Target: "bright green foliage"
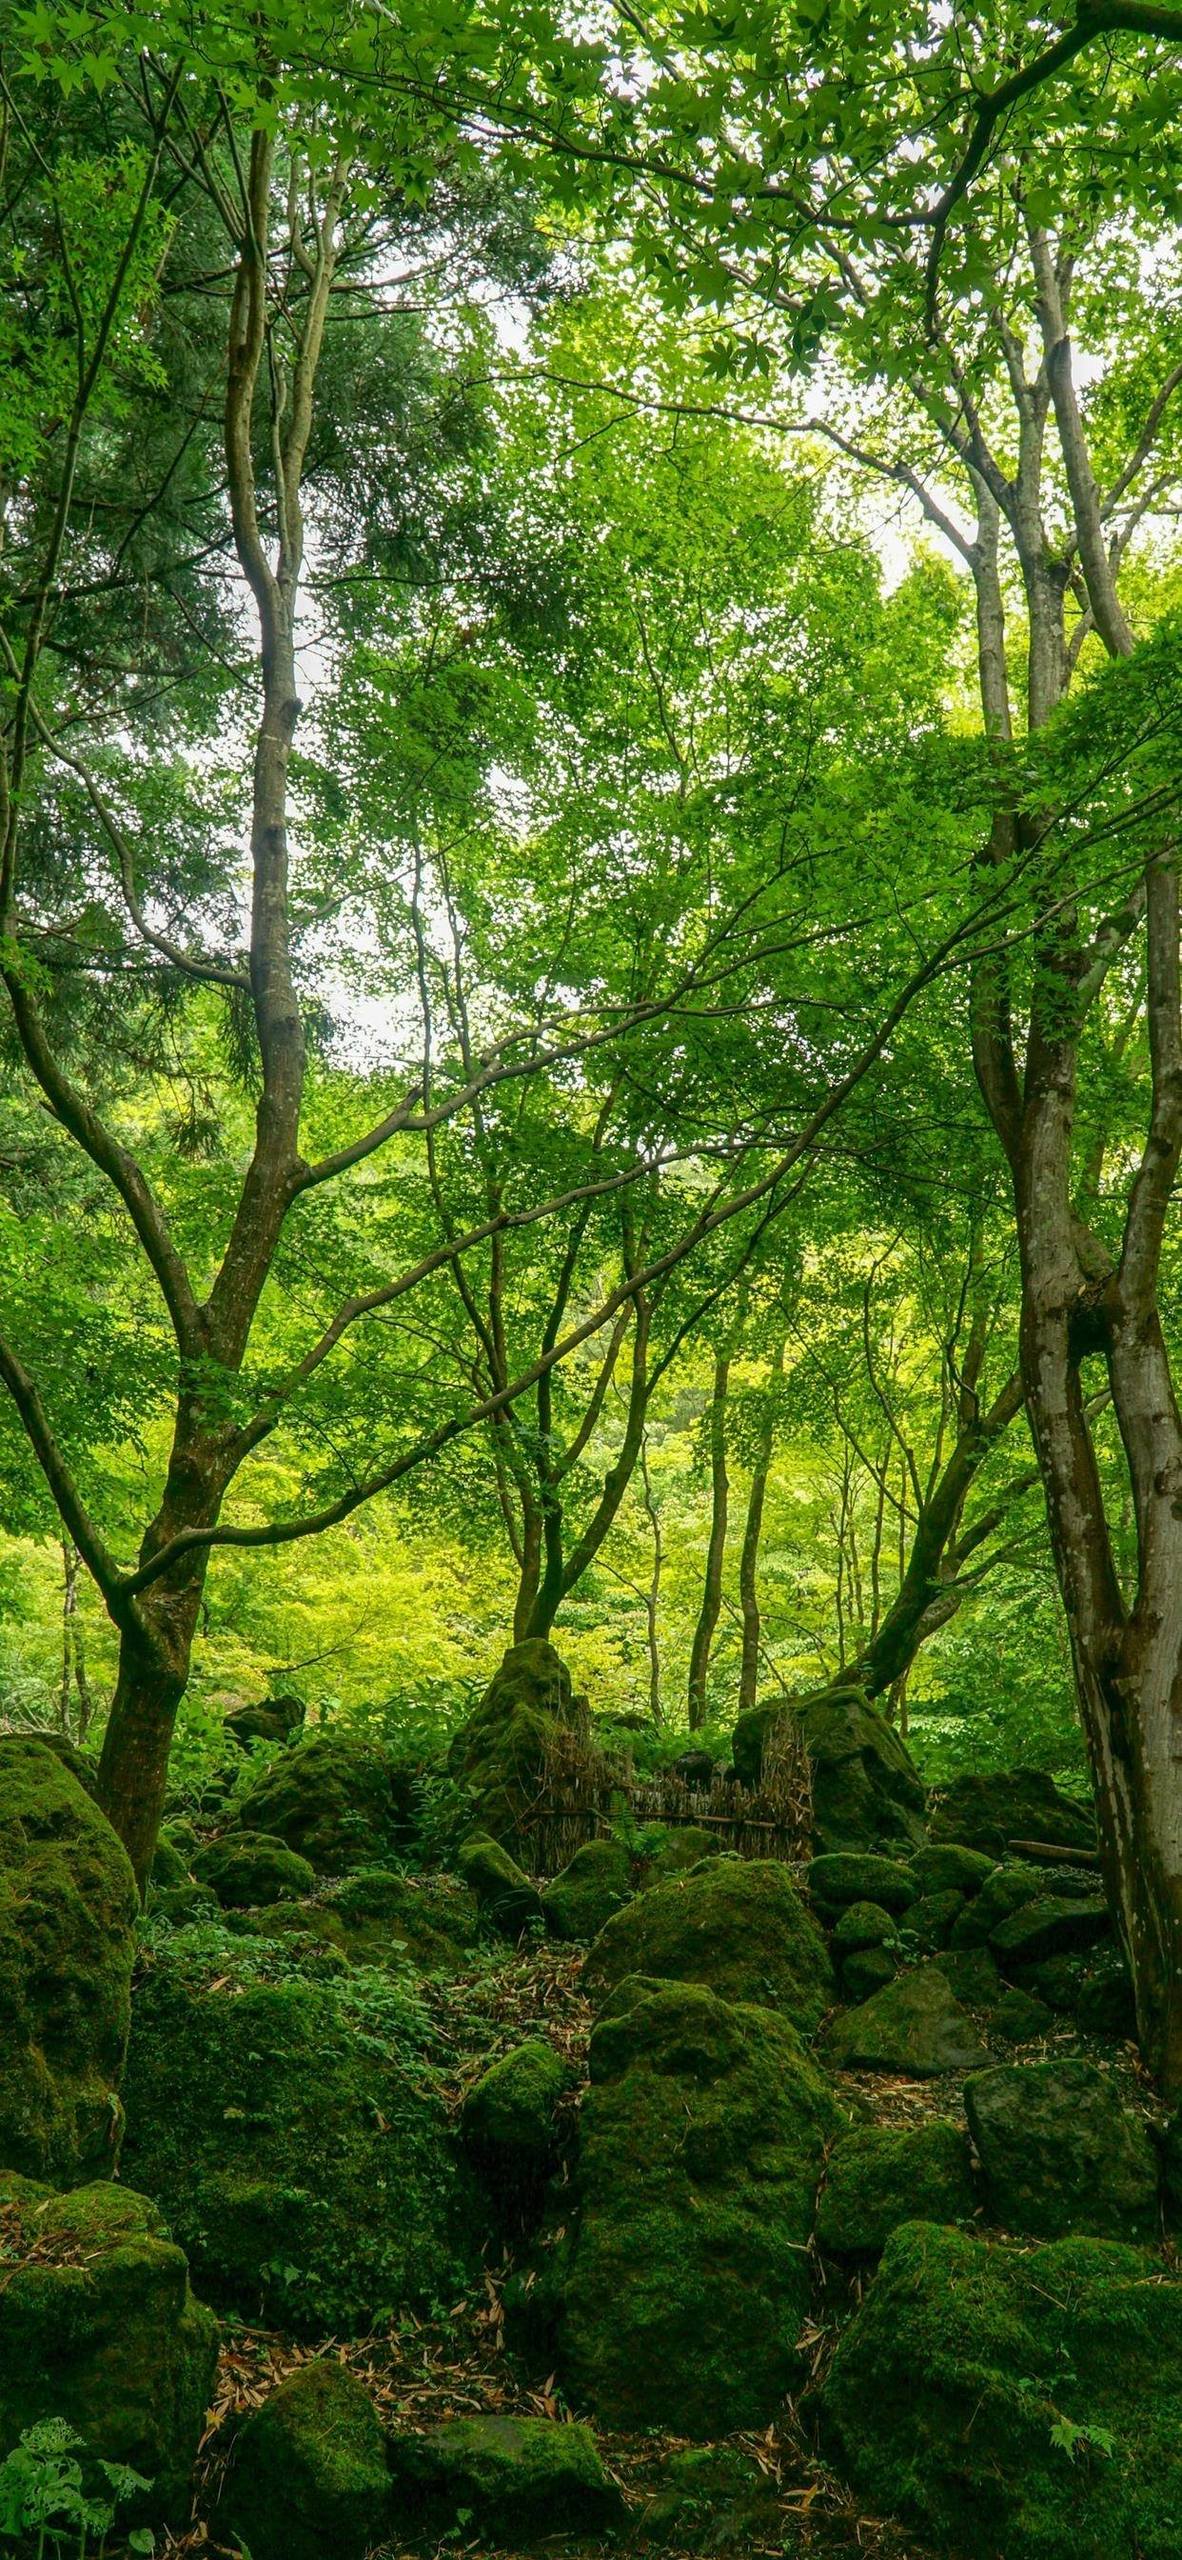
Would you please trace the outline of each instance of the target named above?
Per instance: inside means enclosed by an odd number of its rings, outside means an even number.
[[[245,2421],[236,2437],[222,2501],[224,2521],[257,2560],[359,2560],[382,2535],[388,2495],[385,2442],[381,2423],[363,2384],[341,2364],[324,2359],[300,2364]]]
[[[826,2446],[877,2513],[897,2513],[936,2547],[987,2560],[1004,2551],[1036,2560],[1171,2560],[1182,2534],[1182,2289],[1149,2255],[1103,2240],[1064,2240],[1029,2250],[914,2221],[893,2234],[861,2308],[843,2336],[820,2400]]]
[[[57,1755],[40,1742],[0,1735],[0,2007],[4,2052],[0,2081],[0,2165],[67,2186],[114,2174],[121,2126],[118,2090],[128,2029],[134,1922],[139,1899],[127,1855],[101,1813]]]
[[[128,2465],[91,2461],[89,2468],[98,2474],[102,2486],[87,2491],[83,2440],[67,2421],[50,2419],[23,2430],[17,2446],[0,2465],[0,2537],[22,2542],[38,2536],[38,2554],[47,2549],[59,2555],[68,2546],[76,2560],[86,2560],[95,2536],[100,2560],[120,2505],[150,2490],[153,2485]],[[135,2526],[126,2539],[129,2553],[153,2553],[156,2537],[149,2526]]]
[[[57,2416],[76,2429],[92,2458],[132,2467],[152,2481],[151,2510],[176,2524],[187,2519],[189,2479],[213,2384],[218,2334],[214,2316],[190,2291],[187,2263],[154,2203],[127,2187],[100,2183],[60,2196],[39,2183],[8,2175],[0,2178],[0,2451],[10,2452],[25,2429]]]
[[[976,2204],[967,2139],[961,2125],[933,2117],[906,2129],[873,2124],[848,2133],[831,2152],[817,2209],[816,2235],[821,2247],[839,2256],[872,2256],[881,2252],[891,2232],[904,2222],[919,2219],[942,2223],[963,2223],[972,2217]]]
[[[590,1996],[600,1999],[630,1976],[703,1984],[725,2001],[759,2004],[775,2010],[805,2034],[814,2030],[833,1996],[832,1971],[821,1934],[803,1902],[788,1869],[777,1862],[718,1857],[686,1875],[655,1884],[608,1920],[587,1960],[584,1981]]]
[[[624,2520],[623,2498],[607,2473],[590,2427],[542,2419],[482,2415],[451,2418],[419,2435],[395,2433],[389,2443],[392,2518],[395,2534],[426,2527],[437,2535],[475,2528],[495,2543],[516,2547],[561,2532],[595,2536]]]
[[[583,2204],[566,2274],[560,2329],[561,2368],[569,2393],[618,2428],[656,2426],[698,2439],[768,2423],[799,2371],[795,2345],[808,2296],[807,2243],[825,2148],[842,2123],[838,2102],[787,2022],[767,2009],[730,2005],[698,1983],[624,1983],[591,2038],[591,2088],[580,2114],[579,2190]]]
[[[351,2329],[445,2291],[469,2243],[466,2183],[433,2082],[424,2014],[405,1977],[346,1971],[331,1979],[304,1977],[297,1957],[275,1944],[196,1927],[155,1941],[150,1968],[137,1994],[124,2091],[128,2117],[126,2174],[157,2201],[189,2255],[199,2284],[213,2298],[251,2317],[264,2313],[300,2330]]]

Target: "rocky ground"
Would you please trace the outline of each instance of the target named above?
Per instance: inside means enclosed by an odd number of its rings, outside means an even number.
[[[623,1817],[550,1881],[529,1873],[530,1812],[554,1729],[582,1729],[559,1657],[535,1645],[512,1654],[441,1772],[422,1773],[342,1735],[261,1737],[196,1804],[174,1806],[142,1920],[122,1855],[87,1792],[88,1771],[44,1740],[0,1739],[0,1990],[9,2036],[0,2092],[0,2455],[47,2417],[69,2420],[89,2460],[135,2466],[117,2521],[180,2553],[249,2551],[250,2560],[360,2560],[364,2551],[797,2553],[823,2560],[1172,2560],[1182,2543],[1182,2291],[1171,2236],[1182,2205],[1182,2136],[1139,2071],[1125,1979],[1098,1886],[1090,1817],[1036,1772],[964,1782],[930,1804],[897,1736],[856,1696],[815,1701],[799,1717],[814,1781],[811,1857],[742,1859],[684,1828],[639,1838]],[[734,1738],[739,1775],[756,1780],[776,1717],[763,1709]]]

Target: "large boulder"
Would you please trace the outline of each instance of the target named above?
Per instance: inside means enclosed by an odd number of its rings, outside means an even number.
[[[140,1903],[132,1867],[116,1834],[61,1757],[38,1740],[5,1735],[0,1746],[0,2165],[66,2187],[114,2174],[121,2122],[118,2091],[128,2030],[135,1922]]]
[[[254,2560],[358,2560],[383,2536],[388,2490],[385,2434],[364,2385],[338,2362],[317,2358],[297,2367],[246,2420],[236,2438],[221,2505],[234,2537],[245,2544]]]
[[[842,2257],[872,2256],[880,2252],[891,2232],[906,2221],[922,2218],[947,2223],[970,2221],[976,2205],[968,2143],[963,2127],[945,2119],[932,2117],[913,2126],[897,2127],[874,2124],[856,2128],[837,2144],[829,2160],[817,2210],[816,2237],[823,2249]]]
[[[1099,1896],[1085,1900],[1044,1892],[1008,1915],[991,1933],[989,1943],[998,1960],[1007,1970],[1060,1955],[1084,1952],[1111,1934],[1111,1920],[1106,1903]]]
[[[989,2217],[1014,2232],[1051,2239],[1075,2232],[1118,2239],[1149,2240],[1156,2236],[1159,2216],[1157,2156],[1143,2121],[1127,2107],[1111,2077],[1083,2060],[1070,2058],[1042,2063],[1005,2065],[970,2076],[964,2091],[966,2115],[981,2164]]]
[[[266,2316],[300,2331],[351,2331],[454,2283],[467,2235],[467,2178],[425,2065],[429,2036],[407,1979],[341,1968],[340,1979],[311,1979],[283,1971],[277,1949],[201,1928],[180,1931],[160,1948],[137,1993],[125,2084],[128,2124],[125,2174],[158,2202],[190,2257],[201,2291],[246,2317]]]
[[[548,1931],[561,1940],[588,1942],[595,1938],[608,1920],[630,1899],[633,1891],[632,1860],[624,1844],[605,1838],[585,1842],[565,1868],[542,1893],[541,1901]]]
[[[235,1805],[235,1828],[277,1838],[325,1875],[337,1875],[396,1856],[415,1836],[418,1814],[418,1774],[374,1745],[342,1734],[318,1731],[282,1754],[254,1779]]]
[[[169,2236],[159,2210],[143,2196],[105,2181],[60,2194],[38,2182],[5,2173],[0,2182],[0,2459],[9,2454],[24,2430],[51,2417],[66,2420],[83,2440],[84,2458],[129,2466],[152,2484],[149,2508],[179,2526],[187,2519],[189,2481],[212,2391],[217,2354],[217,2325],[212,2313],[191,2294],[185,2255]]]
[[[987,2048],[966,2010],[958,2002],[942,1968],[932,1963],[901,1974],[860,2006],[837,2015],[827,2039],[827,2057],[835,2067],[916,2077],[932,2077],[979,2068],[989,2060]]]
[[[410,1963],[426,1974],[453,1971],[468,1961],[477,1930],[476,1900],[451,1876],[411,1877],[386,1868],[359,1868],[342,1878],[320,1896],[317,1907],[351,1961],[363,1965]]]
[[[840,2340],[820,2401],[826,2449],[875,2515],[897,2513],[936,2551],[967,2560],[1175,2560],[1182,2543],[1182,2282],[1166,2278],[1153,2256],[1105,2240],[1065,2240],[1030,2249],[913,2221],[894,2233],[860,2308]]]
[[[255,1740],[288,1744],[303,1728],[306,1712],[305,1703],[293,1694],[284,1694],[255,1703],[245,1703],[227,1712],[223,1720],[225,1732],[245,1750]]]
[[[457,1855],[457,1868],[462,1882],[474,1896],[480,1910],[498,1932],[516,1939],[530,1923],[545,1917],[540,1892],[506,1848],[485,1832],[472,1833],[461,1845]]]
[[[851,1904],[872,1902],[899,1916],[917,1899],[919,1888],[911,1866],[872,1852],[830,1852],[813,1857],[805,1873],[811,1899],[823,1917],[829,1920]]]
[[[1046,1772],[1026,1767],[1010,1771],[965,1775],[953,1780],[941,1794],[931,1814],[930,1835],[933,1842],[956,1842],[1004,1859],[1014,1842],[1094,1853],[1096,1845],[1095,1819],[1091,1807],[1062,1792]]]
[[[655,1885],[620,1910],[605,1926],[588,1957],[583,1980],[591,1997],[599,1997],[630,1975],[704,1984],[724,1999],[773,2007],[806,2033],[814,2029],[833,1998],[832,1970],[823,1938],[783,1864],[722,1856],[687,1874]]]
[[[606,2471],[591,2429],[585,2425],[498,2415],[452,2417],[418,2435],[395,2433],[389,2443],[392,2520],[396,2529],[429,2529],[433,2538],[451,2538],[474,2527],[483,2537],[509,2549],[559,2533],[578,2533],[593,2541],[624,2516],[622,2497]]]
[[[559,2330],[560,2368],[570,2395],[619,2428],[659,2427],[700,2439],[769,2423],[800,2367],[795,2344],[809,2293],[807,2246],[825,2148],[843,2124],[838,2103],[786,2020],[763,2008],[732,2006],[699,1984],[625,1983],[591,2037],[589,2092],[581,2112],[577,2186],[582,2205],[571,2245]]]
[[[734,1768],[749,1785],[758,1784],[768,1732],[787,1714],[797,1721],[811,1767],[815,1845],[820,1852],[883,1848],[905,1854],[924,1839],[925,1788],[905,1746],[879,1709],[857,1691],[844,1689],[797,1702],[763,1701],[740,1717],[733,1736]]]
[[[587,1737],[590,1722],[584,1706],[573,1698],[569,1671],[554,1647],[546,1639],[530,1639],[510,1647],[473,1714],[452,1738],[448,1764],[452,1774],[469,1792],[476,1824],[482,1832],[519,1853],[529,1836],[550,1761],[563,1731]]]
[[[197,1881],[209,1887],[224,1908],[247,1908],[263,1906],[308,1895],[315,1889],[315,1872],[309,1861],[288,1847],[281,1839],[259,1832],[244,1830],[225,1834],[196,1853],[191,1870]]]

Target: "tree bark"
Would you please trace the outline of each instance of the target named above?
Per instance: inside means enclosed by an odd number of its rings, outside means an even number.
[[[688,1687],[688,1717],[690,1730],[699,1730],[706,1721],[709,1659],[721,1609],[723,1569],[728,1522],[729,1482],[727,1467],[725,1426],[729,1387],[730,1347],[716,1355],[709,1419],[709,1448],[711,1487],[711,1516],[701,1604],[691,1647]]]
[[[766,1494],[769,1477],[775,1424],[775,1392],[783,1373],[786,1345],[782,1337],[774,1350],[749,1489],[739,1567],[739,1584],[742,1632],[739,1692],[739,1714],[754,1705],[757,1696],[761,1637],[761,1613],[758,1590],[758,1570]]]

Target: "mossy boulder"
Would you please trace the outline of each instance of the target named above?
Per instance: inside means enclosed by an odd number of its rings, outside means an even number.
[[[345,1970],[339,1979],[307,1978],[284,1949],[201,1927],[159,1942],[136,1998],[125,2088],[128,2117],[126,2174],[159,2204],[189,2255],[200,2290],[247,2317],[265,2316],[301,2332],[351,2331],[453,2284],[470,2239],[468,2182],[428,2068],[430,2037],[416,1988],[407,1976]]]
[[[285,1751],[254,1779],[236,1804],[236,1828],[274,1836],[303,1858],[320,1874],[335,1875],[384,1861],[408,1847],[416,1834],[418,1815],[418,1773],[376,1746],[343,1734],[318,1731]]]
[[[1053,1956],[1083,1952],[1111,1934],[1111,1919],[1105,1902],[1098,1896],[1087,1900],[1069,1899],[1054,1893],[1043,1893],[1014,1910],[993,1929],[988,1943],[1004,1968],[1039,1962]]]
[[[1001,1772],[967,1774],[951,1782],[941,1793],[930,1818],[930,1838],[933,1843],[955,1842],[1004,1859],[1015,1842],[1092,1852],[1096,1846],[1095,1818],[1091,1807],[1061,1791],[1047,1772],[1025,1767]]]
[[[453,1737],[448,1756],[450,1773],[468,1792],[476,1824],[482,1832],[518,1852],[529,1835],[549,1758],[563,1729],[588,1736],[589,1719],[584,1705],[573,1698],[569,1671],[554,1647],[546,1639],[531,1639],[510,1647],[472,1716]]]
[[[954,1888],[922,1894],[908,1907],[901,1924],[903,1934],[913,1951],[929,1954],[944,1948],[950,1939],[955,1921],[965,1906],[966,1898],[959,1890]]]
[[[588,1957],[583,1981],[591,1997],[600,1997],[630,1974],[704,1984],[726,2000],[767,2005],[808,2033],[814,2029],[834,1996],[832,1970],[823,1939],[785,1865],[723,1856],[684,1876],[659,1883],[621,1909],[607,1924]]]
[[[811,1767],[815,1842],[820,1852],[896,1848],[904,1855],[923,1841],[926,1797],[923,1784],[906,1748],[881,1711],[856,1690],[837,1690],[795,1703],[779,1699],[759,1702],[739,1719],[733,1736],[735,1771],[750,1785],[758,1784],[768,1734],[786,1714],[797,1722]]]
[[[365,1965],[409,1962],[425,1973],[448,1972],[463,1966],[477,1935],[477,1906],[473,1895],[451,1877],[413,1878],[386,1868],[361,1868],[345,1876],[321,1896],[317,1907],[339,1933],[338,1941],[352,1962]]]
[[[549,1932],[561,1940],[590,1942],[633,1894],[632,1859],[623,1844],[605,1838],[585,1842],[566,1867],[542,1892],[541,1903]]]
[[[817,2208],[816,2236],[823,2249],[842,2257],[872,2256],[881,2252],[890,2233],[906,2221],[922,2218],[945,2223],[968,2222],[976,2205],[968,2141],[962,2126],[934,2117],[907,2128],[873,2125],[856,2128],[837,2144],[829,2160]]]
[[[570,2249],[558,2335],[560,2366],[569,2395],[620,2428],[662,2427],[698,2439],[768,2423],[799,2370],[796,2342],[809,2291],[807,2250],[815,2191],[827,2146],[843,2125],[842,2109],[787,2021],[764,2008],[728,2004],[699,1984],[622,1984],[590,2040],[590,2089],[581,2111],[577,2186],[581,2206]]]
[[[1047,2004],[1019,1987],[1009,1987],[1001,1995],[991,2010],[989,2025],[992,2033],[1015,2045],[1036,2041],[1045,2037],[1054,2027],[1054,2014]]]
[[[225,1733],[245,1750],[254,1740],[289,1744],[302,1729],[306,1714],[305,1703],[294,1694],[285,1694],[254,1703],[245,1703],[227,1712],[223,1720]]]
[[[153,1891],[183,1889],[191,1880],[191,1849],[186,1853],[165,1830],[159,1836],[153,1858],[150,1881]]]
[[[955,1920],[950,1942],[957,1948],[981,1947],[988,1944],[994,1930],[1011,1914],[1029,1903],[1044,1890],[1051,1890],[1047,1871],[1021,1861],[1004,1861],[994,1866]]]
[[[840,1989],[844,2002],[860,2005],[893,1980],[899,1969],[899,1958],[894,1948],[886,1943],[853,1951],[842,1959],[840,1971]]]
[[[393,2530],[428,2527],[434,2536],[474,2527],[483,2537],[509,2547],[561,2533],[595,2536],[623,2520],[623,2499],[606,2471],[591,2428],[583,2424],[493,2415],[454,2417],[419,2434],[395,2433],[388,2444]]]
[[[869,1852],[839,1852],[820,1855],[812,1859],[805,1873],[811,1899],[822,1916],[831,1919],[852,1904],[871,1902],[899,1916],[916,1900],[919,1889],[911,1867],[895,1860]]]
[[[834,1954],[843,1958],[862,1949],[897,1944],[900,1926],[896,1917],[879,1904],[869,1901],[860,1901],[848,1905],[839,1914],[832,1933],[832,1946]]]
[[[860,2308],[841,2338],[820,2401],[825,2449],[875,2515],[898,2514],[934,2550],[965,2560],[1175,2560],[1182,2543],[1182,2286],[1149,2254],[1101,2239],[1063,2240],[1032,2249],[914,2221],[894,2232]]]
[[[114,2174],[121,2122],[118,2091],[128,2030],[134,1935],[139,1899],[132,1867],[115,1832],[60,1756],[38,1740],[5,1735],[0,1746],[0,2165],[66,2187]]]
[[[1118,2239],[1149,2240],[1158,2229],[1158,2162],[1143,2120],[1126,2105],[1111,2077],[1083,2060],[1069,2058],[1041,2063],[1004,2065],[969,2077],[964,2092],[966,2113],[981,2167],[989,2217],[1013,2232],[1054,2239],[1075,2232]]]
[[[993,1872],[996,1862],[991,1854],[956,1842],[931,1843],[917,1852],[910,1863],[919,1894],[924,1896],[952,1891],[967,1898],[976,1895]]]
[[[192,2296],[185,2255],[171,2238],[155,2205],[126,2186],[102,2182],[59,2193],[38,2182],[0,2174],[0,2457],[8,2455],[24,2430],[54,2416],[70,2423],[93,2459],[129,2465],[152,2483],[147,2509],[180,2526],[187,2519],[189,2481],[212,2392],[217,2354],[217,2323],[212,2313]]]
[[[776,2479],[736,2445],[702,2445],[677,2446],[664,2460],[661,2484],[641,2512],[640,2523],[645,2543],[674,2544],[679,2551],[714,2553],[752,2544],[772,2548],[778,2520]]]
[[[669,1827],[657,1846],[649,1851],[642,1861],[642,1880],[647,1885],[685,1872],[705,1859],[722,1853],[722,1845],[718,1833],[701,1824],[679,1823]]]
[[[857,2008],[839,2013],[827,2037],[827,2057],[835,2067],[924,2078],[978,2068],[988,2060],[987,2048],[967,2012],[957,2000],[943,1972],[933,1963],[903,1973]]]
[[[465,2096],[460,2125],[466,2150],[498,2204],[517,2212],[537,2196],[557,2154],[556,2110],[572,2078],[570,2067],[552,2046],[537,2037],[511,2049],[478,2078]]]
[[[316,1874],[309,1861],[286,1846],[281,1839],[259,1832],[244,1830],[225,1834],[196,1853],[193,1862],[194,1879],[210,1888],[223,1908],[253,1908],[301,1898],[315,1890]]]
[[[220,2506],[231,2533],[248,2547],[252,2560],[359,2560],[382,2537],[389,2497],[385,2436],[378,2415],[362,2382],[338,2362],[318,2358],[297,2367],[245,2421],[236,2438]]]
[[[463,1842],[457,1855],[458,1874],[485,1916],[500,1933],[515,1939],[530,1923],[544,1918],[540,1893],[502,1843],[477,1832]]]

